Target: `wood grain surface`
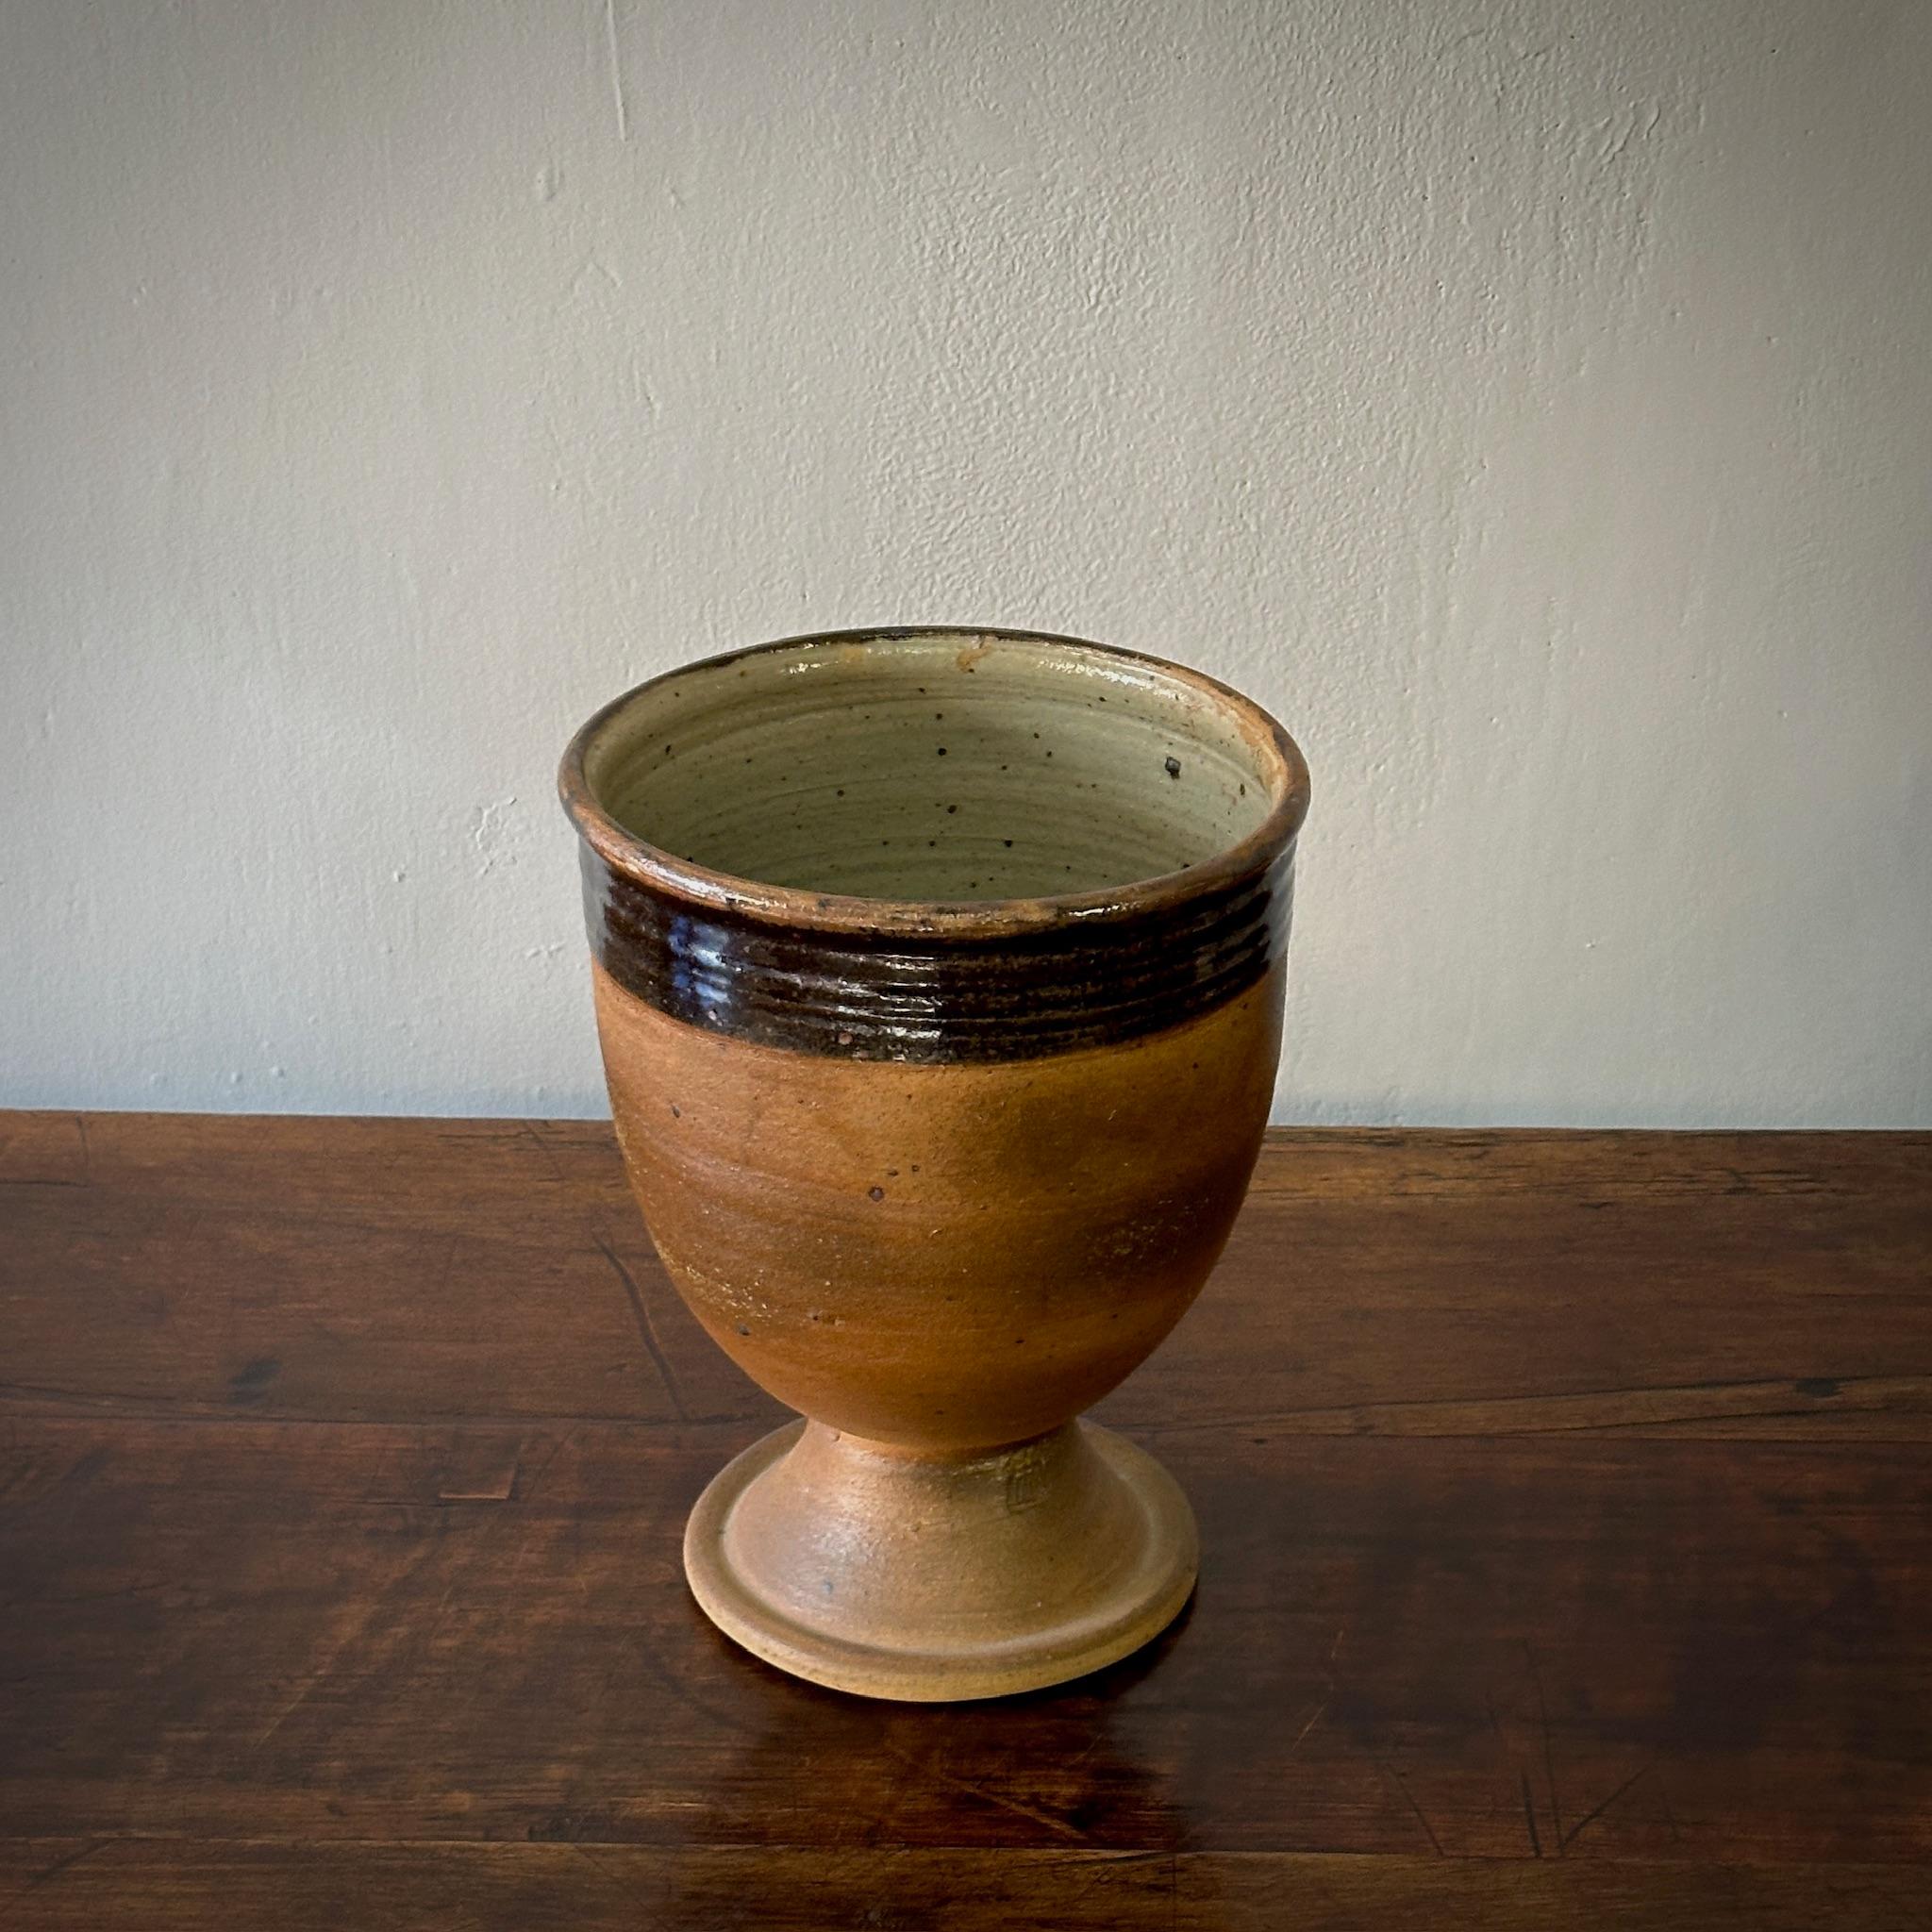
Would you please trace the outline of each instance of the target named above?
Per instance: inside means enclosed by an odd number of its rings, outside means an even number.
[[[1178,1332],[1097,1414],[1158,1452],[1194,1499],[1205,1554],[1194,1605],[1153,1650],[1061,1691],[954,1709],[871,1704],[789,1680],[735,1651],[690,1604],[677,1565],[682,1516],[711,1472],[781,1414],[706,1341],[658,1270],[604,1126],[581,1124],[0,1114],[0,1926],[852,1926],[1926,1925],[1932,1892],[1932,1136],[1303,1132],[1274,1136],[1224,1263]]]

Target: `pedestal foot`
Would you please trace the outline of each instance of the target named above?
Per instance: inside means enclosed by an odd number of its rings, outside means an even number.
[[[1191,1512],[1177,1485],[1151,1457],[1114,1433],[1079,1422],[1012,1448],[968,1458],[906,1455],[802,1421],[776,1431],[740,1454],[707,1488],[690,1518],[685,1541],[685,1570],[700,1607],[725,1634],[774,1666],[833,1689],[908,1702],[979,1699],[1036,1689],[1079,1676],[1126,1656],[1156,1636],[1184,1606],[1195,1580],[1198,1541]]]

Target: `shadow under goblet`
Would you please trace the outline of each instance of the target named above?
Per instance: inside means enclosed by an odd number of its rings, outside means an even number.
[[[685,1568],[699,1604],[728,1635],[777,1666],[837,1688],[907,1700],[996,1696],[1085,1674],[1145,1643],[1186,1602],[1197,1567],[1192,1513],[1164,1470],[1123,1438],[1074,1419],[1157,1347],[1205,1282],[1238,1210],[1264,1129],[1278,1056],[1293,842],[1307,802],[1307,768],[1287,734],[1253,703],[1195,672],[1083,641],[1004,631],[894,630],[794,640],[687,667],[623,696],[588,723],[565,754],[560,789],[581,840],[598,1024],[617,1132],[629,1177],[667,1272],[708,1331],[757,1381],[805,1417],[749,1448],[716,1477],[689,1520]]]

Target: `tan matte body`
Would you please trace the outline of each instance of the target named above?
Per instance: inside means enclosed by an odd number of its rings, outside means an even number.
[[[1261,1141],[1278,1057],[1283,988],[1280,964],[1227,1005],[1168,1030],[1107,1047],[1004,1062],[924,1065],[833,1058],[757,1045],[669,1019],[595,971],[596,1012],[616,1126],[631,1181],[666,1269],[710,1334],[762,1387],[830,1427],[910,1451],[976,1449],[1023,1441],[1060,1425],[1115,1385],[1155,1348],[1201,1289],[1230,1229]]]

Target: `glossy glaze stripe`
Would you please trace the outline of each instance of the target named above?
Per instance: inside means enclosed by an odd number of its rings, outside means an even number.
[[[676,1020],[767,1046],[861,1059],[933,1062],[1020,1059],[1121,1041],[1172,1026],[1218,1007],[1256,983],[1286,946],[1291,901],[1292,847],[1263,872],[1177,907],[1119,908],[1103,917],[1007,935],[923,936],[801,930],[701,905],[619,874],[588,843],[581,848],[587,919],[594,956],[619,986]]]

